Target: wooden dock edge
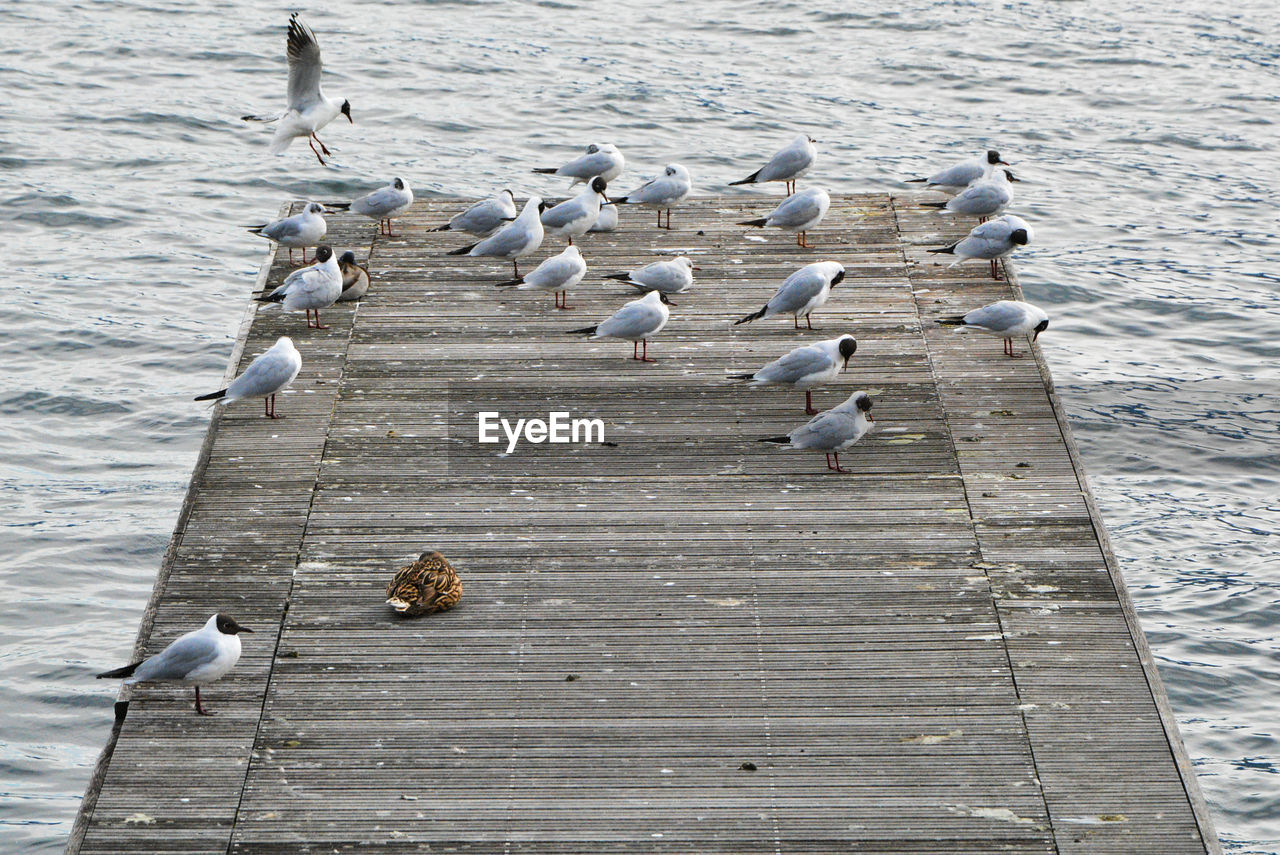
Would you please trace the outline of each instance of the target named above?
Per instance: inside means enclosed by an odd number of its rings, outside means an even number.
[[[1038,342],[1032,342],[1030,349],[1033,354],[1064,442],[1081,487],[1081,491],[1130,635],[1134,643],[1149,688],[1153,697],[1166,738],[1203,841],[1210,855],[1223,855],[1223,849],[1215,829],[1208,804],[1200,787],[1167,693],[1160,678],[1150,646],[1142,629],[1134,603],[1125,583],[1104,522],[1088,482],[1084,461],[1071,429],[1064,405],[1055,387],[1051,373]],[[1026,299],[1015,269],[1006,259],[1001,263],[1004,273],[1018,301]]]
[[[197,494],[196,484],[203,476],[210,458],[223,408],[215,407],[186,490],[185,496],[158,571],[151,594],[142,614],[131,657],[135,659],[140,657],[153,629],[158,606],[173,567],[183,531],[192,512]],[[63,855],[78,855],[90,823],[126,714],[131,691],[130,687],[121,685],[115,707],[115,719],[107,741],[97,759],[70,833]],[[248,340],[248,335],[256,314],[256,303],[250,299],[246,305],[223,377],[224,388],[234,378]],[[276,253],[276,244],[269,244],[250,293],[257,293],[265,287]],[[280,207],[277,217],[288,216],[291,204],[287,202]]]

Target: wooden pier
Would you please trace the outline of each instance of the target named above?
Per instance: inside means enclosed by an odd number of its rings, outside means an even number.
[[[239,667],[204,694],[216,717],[194,716],[189,689],[157,685],[134,689],[86,796],[68,851],[85,855],[132,853],[838,853],[1221,853],[1042,357],[1006,359],[999,339],[937,326],[932,320],[1018,294],[1016,281],[993,281],[985,262],[947,268],[923,250],[961,237],[972,224],[918,206],[928,196],[839,196],[806,251],[789,235],[733,225],[771,209],[776,194],[692,200],[674,211],[672,231],[655,229],[650,212],[624,209],[621,230],[580,240],[591,272],[569,296],[575,311],[555,311],[550,294],[495,289],[510,263],[447,256],[466,236],[426,231],[460,209],[459,201],[418,202],[389,238],[355,216],[331,217],[329,243],[368,259],[374,283],[366,300],[324,311],[330,330],[306,330],[301,316],[250,310],[234,355],[235,371],[285,333],[295,339],[305,366],[271,422],[255,401],[217,409],[139,636],[147,654],[223,609],[251,628]],[[878,430],[840,458],[853,474],[826,472],[822,456],[756,442],[804,423],[803,394],[730,381],[800,344],[852,332],[860,345],[838,385],[814,391],[822,409],[863,388],[873,395]],[[637,292],[599,276],[637,267],[676,249],[704,268],[648,351],[657,364],[630,362],[631,344],[564,334],[603,319]],[[416,620],[397,619],[382,602],[393,570],[430,547],[450,557],[467,587],[457,610]],[[605,420],[607,444],[494,446],[476,443],[476,412],[544,418],[552,408]],[[811,331],[794,331],[789,317],[734,327],[800,265],[830,258],[848,271]],[[258,282],[274,286],[286,272],[281,252]],[[551,239],[521,272],[562,245]]]

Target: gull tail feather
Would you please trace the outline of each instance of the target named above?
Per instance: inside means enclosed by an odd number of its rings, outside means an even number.
[[[474,242],[473,244],[462,247],[461,248],[450,251],[446,254],[455,256],[468,254],[472,250],[479,244]]]
[[[598,325],[577,329],[568,331],[567,334],[573,334],[594,335],[598,329]]]
[[[739,325],[750,322],[763,317],[767,311],[768,307],[767,305],[759,311],[749,314],[738,321],[734,321],[734,325]]]
[[[535,174],[543,174],[552,175],[557,174],[558,168],[536,168],[531,171]]]
[[[914,179],[906,179],[904,183],[925,183],[929,182],[927,178],[918,178]]]
[[[941,318],[936,322],[940,325],[949,326],[965,326],[964,316],[951,316],[953,317]]]
[[[729,182],[729,186],[749,184],[756,183],[761,170],[757,170],[757,171],[743,179],[737,181]]]
[[[791,442],[791,438],[785,435],[776,437],[764,438],[759,439],[760,442],[768,442],[780,444],[786,444]]]
[[[227,393],[227,388],[219,391],[195,397],[194,401],[200,401],[220,399],[224,397]]]
[[[958,245],[958,241],[948,246],[934,249],[927,250],[928,252],[938,254],[954,254],[955,249]]]
[[[737,224],[742,225],[758,227],[764,227],[767,223],[767,218],[760,218],[751,220],[737,223]]]
[[[524,284],[525,280],[523,276],[515,279],[498,283],[496,283],[495,287],[509,287]]]
[[[451,223],[447,223],[440,226],[429,229],[428,231],[433,232],[439,232],[448,231],[452,229]]]
[[[132,676],[136,669],[142,664],[142,660],[119,668],[96,674],[96,678],[102,679],[107,678],[126,678]]]

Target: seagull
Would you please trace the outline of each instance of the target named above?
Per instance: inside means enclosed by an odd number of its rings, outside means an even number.
[[[739,181],[730,182],[729,186],[776,181],[785,181],[788,194],[795,194],[795,180],[807,173],[814,163],[816,156],[815,140],[802,133],[796,137],[785,147],[777,152],[766,165],[746,178]]]
[[[281,285],[268,294],[255,298],[258,302],[280,303],[285,311],[306,310],[308,329],[329,329],[328,325],[320,325],[319,310],[334,305],[343,292],[343,275],[330,246],[322,245],[316,249],[316,264],[292,272]],[[311,319],[311,311],[315,311],[315,323]]]
[[[927,178],[908,179],[906,183],[926,183],[926,189],[940,191],[953,196],[963,191],[968,185],[989,175],[995,165],[1010,166],[996,150],[988,150],[984,156],[979,156],[959,163],[935,173]]]
[[[665,167],[664,174],[648,181],[635,191],[614,200],[618,204],[639,204],[654,208],[658,211],[658,227],[663,229],[661,211],[666,210],[667,218],[666,229],[671,230],[670,219],[671,207],[684,200],[690,193],[692,188],[690,174],[687,168],[680,164],[670,164]]]
[[[872,400],[864,391],[858,391],[837,407],[818,414],[807,423],[784,436],[765,438],[758,441],[785,444],[793,449],[823,451],[827,456],[827,468],[840,473],[849,473],[839,464],[838,453],[854,444],[873,429],[874,418],[870,414]]]
[[[556,309],[573,309],[567,303],[567,289],[581,282],[587,271],[587,266],[577,246],[570,245],[562,253],[545,259],[529,274],[506,282],[498,283],[497,287],[507,287],[514,286],[521,290],[549,290],[555,292]]]
[[[290,17],[287,40],[287,52],[289,67],[286,111],[281,115],[270,117],[248,115],[241,117],[246,121],[277,122],[270,148],[272,154],[282,154],[296,137],[307,137],[312,151],[322,165],[326,164],[324,157],[331,154],[315,133],[341,114],[345,115],[352,124],[350,101],[345,100],[340,103],[323,95],[320,84],[322,68],[320,50],[314,33],[307,25],[299,21],[296,12]]]
[[[806,239],[806,231],[818,225],[828,212],[830,205],[830,198],[828,192],[819,188],[810,188],[789,196],[772,212],[766,217],[738,223],[738,224],[759,227],[770,226],[797,233],[797,245],[807,248],[811,246]]]
[[[625,167],[625,159],[614,144],[593,144],[587,146],[585,154],[558,168],[537,168],[532,171],[536,174],[549,174],[572,178],[570,187],[580,183],[587,183],[597,176],[602,178],[607,184],[622,173]]]
[[[499,231],[479,242],[450,251],[448,255],[468,255],[474,257],[488,257],[509,259],[513,261],[514,276],[519,278],[518,259],[536,252],[544,239],[544,230],[539,216],[546,207],[539,196],[531,196],[517,218]]]
[[[1013,337],[1030,334],[1033,342],[1038,339],[1038,335],[1046,329],[1049,323],[1047,313],[1035,305],[1020,301],[1002,300],[969,312],[965,315],[939,319],[938,324],[946,326],[958,326],[971,327],[985,333],[1004,338],[1004,355],[1018,359],[1021,355],[1013,351]]]
[[[241,625],[225,613],[218,613],[209,618],[202,628],[185,634],[172,642],[158,654],[123,667],[97,674],[97,678],[124,678],[124,685],[156,681],[177,682],[195,687],[195,709],[199,715],[213,715],[201,705],[200,687],[216,681],[227,674],[237,662],[241,654],[241,643],[237,633],[254,631]]]
[[[979,216],[979,223],[986,222],[987,218],[1001,214],[1012,201],[1012,190],[1009,182],[1018,180],[1009,169],[992,169],[990,176],[974,182],[947,202],[931,202],[921,203],[925,207],[944,209],[953,213]]]
[[[615,204],[609,203],[602,206],[597,220],[588,231],[590,233],[598,233],[611,232],[617,229],[619,221],[619,217],[618,210]]]
[[[246,398],[264,397],[264,416],[271,419],[282,418],[275,413],[275,396],[292,382],[299,373],[302,363],[301,356],[289,337],[280,337],[273,346],[255,358],[240,376],[234,379],[225,389],[196,397],[196,401],[215,400],[224,405]]]
[[[992,277],[998,281],[1002,279],[996,260],[1013,254],[1018,247],[1028,245],[1034,233],[1026,221],[1015,215],[1007,214],[999,218],[979,225],[970,231],[967,237],[946,247],[927,250],[932,253],[953,254],[958,258],[950,267],[972,258],[990,260]]]
[[[346,302],[360,300],[367,293],[370,283],[370,276],[367,268],[357,263],[354,252],[346,251],[339,259],[338,263],[342,276],[342,291],[336,302]]]
[[[806,391],[806,414],[815,415],[818,411],[812,406],[811,391],[813,387],[833,382],[843,370],[847,369],[848,361],[857,349],[857,343],[852,335],[846,334],[839,337],[796,348],[753,373],[730,375],[731,379],[755,381],[753,385],[785,385]]]
[[[627,303],[612,316],[598,325],[570,331],[569,334],[584,334],[594,338],[609,337],[633,341],[633,360],[645,362],[657,362],[647,357],[647,338],[661,331],[669,320],[668,300],[660,291],[651,291],[643,297]],[[645,345],[643,355],[639,355],[641,344]]]
[[[465,231],[479,237],[486,237],[492,234],[517,217],[517,210],[511,190],[505,189],[493,197],[477,202],[461,213],[456,215],[446,224],[430,229],[434,232],[453,230]]]
[[[573,237],[585,234],[598,218],[602,203],[609,201],[605,195],[607,188],[606,180],[598,176],[590,180],[590,185],[577,196],[544,211],[540,217],[542,225],[549,231],[566,237],[570,246],[573,244]]]
[[[811,312],[824,305],[829,297],[831,289],[845,279],[845,271],[842,265],[836,262],[827,261],[810,264],[792,273],[763,308],[735,322],[738,325],[784,313],[793,313],[794,328],[799,329],[798,318],[804,315],[809,329],[813,329],[811,322]]]
[[[391,183],[370,193],[355,199],[346,206],[353,212],[378,221],[379,225],[379,233],[388,236],[395,236],[392,232],[391,219],[407,211],[414,201],[414,194],[402,178],[396,177]]]
[[[327,231],[327,224],[324,218],[325,207],[319,203],[309,201],[301,212],[292,216],[276,220],[263,224],[247,227],[250,232],[273,241],[288,248],[289,252],[289,263],[293,264],[293,248],[303,248],[302,264],[306,263],[305,247],[316,245],[323,239]]]
[[[686,292],[693,283],[693,270],[701,270],[686,255],[671,259],[655,262],[627,273],[610,274],[604,278],[625,282],[642,291],[658,291],[667,296]]]

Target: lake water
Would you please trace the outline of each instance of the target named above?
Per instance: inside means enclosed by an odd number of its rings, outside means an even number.
[[[90,675],[128,654],[204,433],[209,411],[189,400],[221,377],[265,244],[238,227],[270,216],[286,198],[343,198],[402,174],[420,195],[563,190],[528,171],[567,160],[589,141],[615,141],[629,157],[624,190],[675,160],[692,169],[697,193],[718,193],[801,129],[821,141],[813,179],[836,191],[896,190],[904,178],[994,146],[1018,165],[1017,212],[1034,223],[1038,241],[1017,259],[1028,296],[1054,318],[1043,343],[1220,833],[1232,853],[1280,853],[1276,536],[1280,526],[1280,302],[1278,298],[1276,109],[1280,106],[1280,21],[1271,2],[933,2],[929,0],[651,3],[557,2],[325,2],[304,10],[325,51],[327,93],[351,99],[355,121],[322,134],[336,158],[325,170],[300,142],[283,158],[266,155],[267,131],[237,118],[283,104],[285,5],[235,2],[6,2],[0,8],[0,205],[5,261],[0,403],[0,836],[4,852],[60,852],[96,756],[110,730],[115,687]]]

